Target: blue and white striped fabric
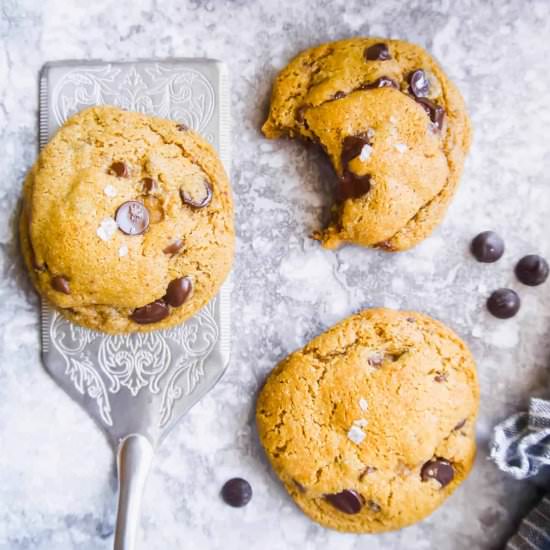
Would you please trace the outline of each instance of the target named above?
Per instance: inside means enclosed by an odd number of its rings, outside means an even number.
[[[539,399],[531,399],[529,410],[515,415],[496,426],[491,446],[491,457],[501,470],[510,474],[517,479],[524,479],[537,475],[543,466],[550,466],[550,401]],[[546,495],[541,501],[522,521],[517,533],[508,542],[505,550],[550,550],[550,496]]]

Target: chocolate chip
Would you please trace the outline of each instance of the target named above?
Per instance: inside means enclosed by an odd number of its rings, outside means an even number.
[[[127,165],[123,162],[119,161],[114,161],[111,165],[109,169],[109,173],[116,176],[125,178],[129,177],[129,169]]]
[[[454,428],[453,427],[453,431],[457,431],[463,428],[465,425],[467,421],[467,419],[463,419],[463,420],[456,424]]]
[[[343,490],[342,492],[334,494],[328,494],[323,497],[333,506],[344,513],[351,514],[355,514],[359,512],[363,506],[363,498],[355,490]]]
[[[434,379],[436,382],[441,383],[446,382],[448,379],[448,377],[446,373],[440,373],[435,376]]]
[[[333,95],[333,99],[340,99],[344,97],[345,97],[346,94],[342,91],[338,91]]]
[[[382,509],[380,505],[374,501],[372,500],[368,500],[366,503],[367,506],[372,512],[377,513],[381,511]]]
[[[166,318],[169,314],[169,308],[163,300],[157,300],[142,307],[136,308],[130,316],[130,319],[139,324],[149,324],[158,322]]]
[[[185,302],[190,295],[193,288],[191,277],[182,277],[171,281],[168,285],[164,300],[173,307],[179,307]]]
[[[421,69],[419,69],[412,72],[409,76],[409,84],[411,93],[417,98],[424,98],[428,96],[430,91],[430,87],[429,80],[426,73]]]
[[[176,128],[180,131],[188,131],[189,129],[189,128],[186,124],[182,123],[180,123],[176,125]]]
[[[173,241],[173,242],[163,249],[163,253],[173,256],[179,252],[183,247],[184,243],[182,239],[177,239]]]
[[[120,230],[127,235],[140,235],[145,232],[149,225],[149,213],[146,207],[141,202],[135,201],[128,201],[119,206],[116,212],[115,217],[116,222]]]
[[[421,472],[421,477],[422,481],[427,481],[431,479],[434,479],[440,483],[441,487],[444,487],[452,481],[454,477],[454,469],[451,463],[443,459],[434,458],[423,465]]]
[[[297,480],[293,479],[293,483],[296,487],[301,493],[306,493],[306,488],[300,483]]]
[[[56,276],[51,279],[51,286],[57,291],[68,295],[71,293],[69,283],[67,279],[62,276]]]
[[[445,117],[445,110],[440,106],[425,98],[416,98],[416,102],[425,110],[434,126],[439,132],[442,129]]]
[[[339,194],[339,199],[343,201],[350,198],[358,198],[368,193],[371,187],[371,175],[358,176],[351,172],[346,170],[340,179]]]
[[[549,273],[549,266],[546,260],[538,255],[527,255],[518,262],[515,268],[515,274],[519,281],[528,286],[537,286],[543,283],[547,280]]]
[[[516,315],[520,308],[521,302],[519,296],[513,289],[502,288],[493,292],[487,301],[487,307],[490,313],[494,316],[501,319],[507,319]]]
[[[369,61],[383,61],[391,59],[391,57],[388,46],[384,43],[377,43],[365,49],[364,54],[365,59]]]
[[[180,195],[183,202],[194,208],[202,208],[206,206],[211,202],[212,196],[212,189],[209,182],[204,178],[201,183],[202,183],[202,188],[197,197],[190,196],[192,195],[182,187],[180,187]]]
[[[150,177],[146,177],[141,180],[142,186],[142,191],[144,194],[148,194],[157,192],[159,188],[158,183],[156,180]]]
[[[222,488],[221,493],[223,500],[229,505],[233,507],[242,507],[248,504],[252,497],[252,489],[249,482],[241,478],[234,478],[227,481]]]
[[[399,89],[397,82],[390,78],[386,76],[382,76],[376,80],[371,83],[366,83],[361,85],[358,89],[364,90],[375,89],[379,88],[388,87]]]
[[[491,263],[495,262],[501,258],[505,249],[504,241],[498,234],[492,231],[486,231],[479,234],[472,240],[471,247],[471,251],[473,255],[479,262],[486,263]]]

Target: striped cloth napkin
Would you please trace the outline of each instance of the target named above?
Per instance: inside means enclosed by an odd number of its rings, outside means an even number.
[[[543,466],[550,466],[550,401],[533,398],[530,402],[529,410],[512,416],[495,427],[491,448],[491,457],[500,469],[518,479],[525,479],[537,475]],[[550,550],[550,496],[546,495],[540,502],[522,521],[517,532],[507,543],[506,550]]]

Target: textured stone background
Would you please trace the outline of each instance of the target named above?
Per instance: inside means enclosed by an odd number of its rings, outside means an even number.
[[[49,0],[0,0],[0,326],[0,549],[104,550],[112,547],[115,480],[111,451],[95,426],[50,380],[39,364],[37,302],[22,271],[14,235],[14,221],[23,178],[37,152],[37,74],[43,62],[59,59],[207,56],[226,60],[233,75],[232,99],[234,132],[232,177],[237,207],[238,249],[235,266],[233,359],[228,375],[183,421],[160,451],[147,488],[141,547],[149,550],[194,548],[231,550],[250,546],[261,549],[494,549],[499,547],[538,492],[532,484],[507,480],[486,458],[486,443],[493,423],[525,405],[528,395],[547,395],[550,316],[549,285],[532,289],[515,284],[511,267],[522,254],[538,252],[550,257],[550,211],[548,127],[550,123],[550,3],[544,0],[432,0],[215,1]],[[269,470],[257,442],[253,421],[253,399],[264,377],[279,359],[331,324],[357,310],[374,304],[423,310],[448,323],[470,343],[479,364],[482,393],[479,455],[474,473],[448,503],[425,522],[400,532],[373,537],[347,536],[324,530],[308,521],[289,500]],[[411,252],[394,255],[348,247],[336,252],[324,251],[305,237],[326,218],[331,181],[323,161],[298,143],[265,141],[259,134],[274,74],[300,49],[324,41],[354,35],[382,35],[417,41],[435,54],[464,93],[474,122],[475,140],[460,190],[445,221],[433,237]],[[468,242],[478,230],[496,229],[506,238],[507,254],[496,266],[479,265],[468,256]],[[505,322],[491,319],[482,307],[489,290],[504,284],[520,289],[524,304],[520,316]],[[245,510],[228,509],[216,496],[224,479],[237,474],[252,481],[256,496]]]

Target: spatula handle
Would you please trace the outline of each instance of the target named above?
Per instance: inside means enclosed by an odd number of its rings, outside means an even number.
[[[151,466],[153,455],[153,448],[148,439],[141,435],[133,434],[120,441],[118,452],[118,470],[119,488],[118,507],[115,533],[114,550],[135,550],[137,533],[140,519],[141,501],[146,480]]]

